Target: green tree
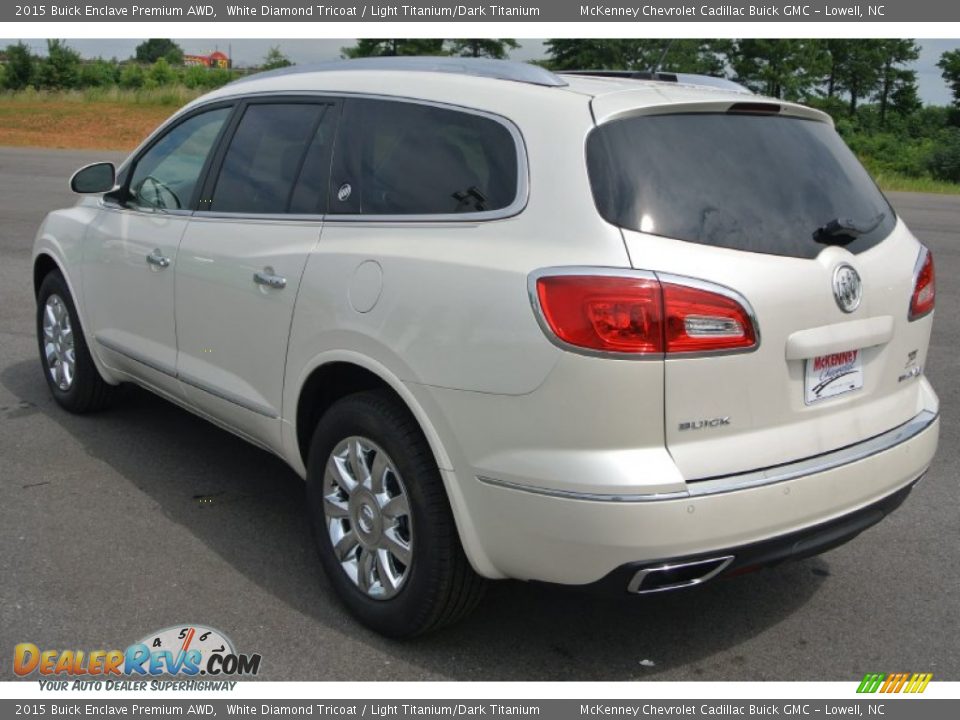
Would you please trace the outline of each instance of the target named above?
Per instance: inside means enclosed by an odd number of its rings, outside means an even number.
[[[757,92],[773,97],[799,101],[810,95],[815,87],[820,84],[827,71],[828,59],[819,41],[799,39],[743,39],[735,42],[731,50],[729,60],[738,80]]]
[[[888,108],[893,107],[899,114],[908,114],[917,109],[916,72],[902,67],[907,63],[918,60],[920,51],[919,45],[913,39],[890,39],[879,41],[879,49],[883,55],[883,62],[880,72],[880,79],[876,97],[878,101],[881,126],[885,126]]]
[[[731,45],[729,41],[719,40],[685,39],[670,40],[654,39],[550,39],[546,43],[550,67],[559,70],[613,69],[618,70],[649,71],[657,69],[670,72],[682,72],[715,75],[723,75]]]
[[[57,90],[73,88],[78,85],[80,70],[80,56],[78,52],[66,45],[64,41],[50,38],[47,42],[48,55],[38,62],[36,76],[37,85],[44,88]]]
[[[508,57],[510,51],[520,48],[520,44],[515,39],[490,39],[459,39],[449,40],[448,51],[450,55],[469,57],[484,57],[498,59],[504,59]]]
[[[942,76],[949,86],[953,95],[953,105],[960,109],[960,49],[943,52],[937,65],[942,71]]]
[[[78,83],[80,87],[106,87],[114,85],[118,82],[119,74],[119,67],[116,61],[108,61],[101,58],[99,58],[82,63],[79,70],[79,76]]]
[[[147,73],[146,85],[150,87],[160,87],[174,84],[178,79],[177,73],[165,58],[161,57],[152,65]]]
[[[849,115],[856,115],[859,102],[872,96],[881,85],[881,74],[884,62],[884,40],[859,39],[849,41],[840,62],[836,66],[834,86],[836,91],[845,92],[848,98]]]
[[[142,66],[137,63],[131,62],[122,66],[119,78],[119,83],[121,87],[129,89],[137,89],[143,87],[146,81],[146,75]]]
[[[272,70],[290,66],[293,64],[287,56],[280,50],[279,46],[272,46],[267,53],[261,66],[261,70]]]
[[[342,56],[346,58],[355,58],[379,56],[424,55],[445,55],[443,47],[444,39],[424,39],[360,39],[355,46],[341,49]]]
[[[6,50],[7,62],[5,68],[4,87],[13,90],[19,90],[28,87],[32,82],[35,70],[35,59],[28,46],[21,41],[14,45],[7,46]]]
[[[151,65],[163,57],[169,65],[181,65],[183,62],[183,52],[178,44],[169,39],[149,39],[138,45],[135,50],[135,57],[138,63]]]

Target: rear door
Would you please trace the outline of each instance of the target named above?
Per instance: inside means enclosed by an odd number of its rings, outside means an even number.
[[[280,450],[280,422],[284,368],[293,309],[306,260],[319,240],[327,196],[330,158],[338,111],[337,102],[319,98],[265,98],[246,102],[238,111],[232,134],[216,157],[197,211],[183,235],[176,275],[177,372],[188,398],[196,407],[270,448]]]
[[[916,370],[925,364],[931,318],[908,319],[915,267],[923,250],[828,123],[807,118],[785,117],[753,104],[747,112],[702,112],[625,118],[601,125],[588,139],[588,157],[595,198],[602,215],[623,228],[633,267],[656,271],[664,283],[676,275],[702,279],[739,293],[756,318],[759,345],[747,352],[668,354],[665,361],[666,444],[686,479],[707,478],[772,466],[851,445],[904,423],[920,411],[923,400]]]

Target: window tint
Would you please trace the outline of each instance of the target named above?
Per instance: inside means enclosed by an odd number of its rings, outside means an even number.
[[[247,107],[226,152],[213,193],[210,209],[215,211],[271,214],[291,212],[306,213],[322,212],[321,202],[326,199],[334,115],[329,105],[308,103],[287,103],[283,104],[252,104]]]
[[[143,206],[164,209],[189,209],[197,182],[207,157],[231,108],[220,108],[190,117],[173,128],[149,149],[137,162],[132,174],[129,189],[133,203]]]
[[[622,227],[719,247],[806,258],[813,258],[826,246],[813,239],[818,230],[837,218],[859,230],[829,239],[856,254],[877,244],[893,230],[895,213],[856,158],[829,124],[796,118],[735,114],[688,114],[636,117],[612,122],[595,129],[587,140],[587,158],[594,199],[603,218]]]
[[[474,114],[413,103],[372,100],[351,100],[345,106],[340,140],[335,156],[329,211],[336,213],[358,213],[378,215],[437,214],[489,211],[508,207],[516,197],[518,189],[517,149],[512,135],[500,122]]]

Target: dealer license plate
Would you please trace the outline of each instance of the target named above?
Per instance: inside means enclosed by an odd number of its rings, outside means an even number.
[[[861,350],[851,350],[817,357],[806,360],[804,391],[806,404],[811,404],[861,389],[864,381],[864,375]]]

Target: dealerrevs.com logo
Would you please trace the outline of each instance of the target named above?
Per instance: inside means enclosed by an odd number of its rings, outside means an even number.
[[[201,625],[185,624],[166,628],[150,634],[123,650],[42,649],[34,643],[19,643],[14,650],[14,672],[22,678],[37,673],[42,678],[104,680],[119,689],[126,689],[112,679],[167,676],[195,679],[199,676],[221,679],[239,676],[256,676],[260,669],[261,655],[237,653],[233,644],[221,631]]]

